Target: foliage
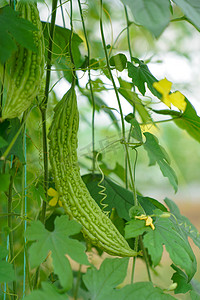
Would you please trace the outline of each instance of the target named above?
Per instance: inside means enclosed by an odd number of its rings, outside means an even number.
[[[180,177],[173,154],[174,148],[178,148],[182,169],[187,171],[187,161],[191,162],[193,158],[186,134],[196,142],[196,148],[199,153],[200,131],[200,119],[185,89],[186,96],[179,90],[172,91],[172,82],[165,78],[160,78],[163,71],[159,67],[159,41],[167,36],[167,32],[173,34],[179,25],[183,33],[179,40],[192,33],[200,34],[200,5],[198,0],[116,0],[116,9],[110,1],[91,1],[85,3],[70,1],[50,1],[22,0],[27,3],[32,2],[39,7],[45,43],[45,75],[35,97],[27,111],[15,118],[1,120],[2,109],[5,105],[5,70],[10,69],[10,60],[18,47],[23,47],[18,62],[22,73],[16,74],[16,78],[26,78],[28,74],[23,68],[24,55],[37,52],[34,37],[35,25],[21,18],[15,10],[16,1],[0,1],[0,200],[1,219],[0,274],[1,288],[0,299],[104,299],[175,299],[183,294],[193,300],[200,298],[200,284],[196,275],[199,258],[195,255],[200,248],[200,236],[196,227],[180,211],[176,204],[166,196],[165,200],[144,195],[145,186],[138,188],[138,175],[142,169],[139,161],[143,160],[144,171],[140,180],[145,182],[149,162],[150,172],[157,170],[156,186],[162,180],[178,194],[178,184]],[[92,200],[112,222],[131,250],[138,253],[138,257],[108,257],[100,243],[91,244],[91,235],[98,237],[90,226],[86,235],[80,224],[68,216],[74,208],[68,200],[63,201],[63,193],[77,201],[84,222],[91,225],[84,205],[88,205],[90,212]],[[62,120],[68,135],[63,131],[55,112],[59,113],[61,94],[67,92],[71,86],[76,90],[80,120],[79,127],[79,146],[77,151],[76,121],[66,115]],[[49,161],[49,142],[47,138],[50,126],[56,127],[56,139],[50,143],[59,147],[62,141],[66,141],[55,158],[60,160],[59,174],[53,173],[54,167]],[[158,284],[155,274],[159,274],[165,249],[171,262],[172,284]],[[162,129],[162,123],[170,123],[173,129],[184,136],[184,149],[180,149],[178,139],[166,149],[167,134]],[[135,264],[140,261],[147,271],[148,281],[138,282]],[[92,198],[88,201],[86,192],[83,203],[78,200],[85,184]],[[60,177],[69,184],[56,191],[56,185]],[[76,184],[66,177],[66,169],[75,175]],[[143,41],[151,48],[144,56]],[[184,160],[182,151],[186,149],[190,152]],[[105,242],[112,240],[107,237],[110,232],[104,232]],[[158,67],[158,73],[153,71],[152,62]],[[79,166],[84,174],[79,178]],[[96,232],[105,227],[97,227],[94,222]],[[64,162],[62,150],[68,159]],[[168,48],[181,54],[178,49]],[[63,21],[55,25],[56,19]],[[86,131],[86,127],[90,129],[91,135]],[[178,85],[174,89],[183,89]],[[194,175],[186,173],[188,178]],[[105,123],[100,119],[105,116]],[[42,15],[50,15],[45,19]],[[105,222],[103,217],[99,222]]]

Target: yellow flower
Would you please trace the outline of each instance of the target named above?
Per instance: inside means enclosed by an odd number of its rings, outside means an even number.
[[[153,83],[153,87],[161,94],[162,94],[162,100],[170,109],[172,104],[179,109],[183,111],[185,110],[187,104],[185,100],[185,96],[181,93],[178,91],[175,92],[170,94],[170,91],[172,86],[172,82],[169,81],[165,78],[161,80]]]
[[[49,201],[49,205],[52,206],[56,206],[58,202],[59,206],[62,206],[62,203],[59,199],[59,194],[55,189],[51,188],[49,188],[47,192],[48,196],[54,197]]]
[[[155,228],[155,227],[153,223],[153,219],[149,216],[147,216],[143,214],[140,216],[135,216],[135,219],[144,220],[146,221],[146,224],[144,225],[149,226],[152,228],[153,231]]]

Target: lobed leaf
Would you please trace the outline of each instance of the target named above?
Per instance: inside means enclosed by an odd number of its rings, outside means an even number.
[[[154,223],[155,227],[155,230],[152,230],[145,234],[143,241],[146,248],[147,248],[153,262],[154,266],[158,265],[161,259],[163,251],[163,245],[165,245],[166,249],[170,256],[170,257],[175,264],[185,270],[188,277],[188,282],[193,277],[196,271],[196,259],[194,254],[188,241],[186,236],[182,233],[178,226],[175,228],[172,217],[168,218],[164,218],[157,216]],[[160,214],[159,210],[155,210],[155,214],[159,215]]]
[[[68,216],[62,216],[55,219],[55,228],[53,232],[46,230],[43,224],[39,221],[33,221],[26,231],[26,236],[29,241],[35,241],[30,247],[29,251],[30,257],[30,264],[31,268],[39,266],[45,259],[51,250],[52,260],[53,258],[54,273],[58,275],[63,288],[70,289],[72,285],[72,279],[73,279],[71,267],[69,262],[65,255],[67,254],[73,259],[81,264],[88,264],[87,257],[85,253],[85,246],[78,241],[68,237],[76,234],[80,232],[81,227],[78,223],[73,220],[69,221]]]

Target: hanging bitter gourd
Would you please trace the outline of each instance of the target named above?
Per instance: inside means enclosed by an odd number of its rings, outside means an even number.
[[[31,50],[23,47],[22,45],[18,45],[17,50],[13,54],[6,64],[4,85],[5,103],[3,107],[2,114],[2,119],[10,118],[14,118],[20,116],[31,104],[34,98],[38,95],[40,91],[40,87],[44,70],[45,49],[43,32],[42,25],[40,19],[38,10],[36,4],[32,3],[27,3],[19,1],[16,6],[16,11],[19,12],[21,17],[28,20],[36,26],[37,30],[33,31],[33,37],[37,52]]]
[[[57,191],[58,191],[61,202],[67,214],[79,222],[82,226],[83,233],[91,242],[93,244],[99,247],[109,254],[124,257],[130,257],[138,254],[130,248],[127,242],[124,238],[118,231],[110,219],[101,209],[91,196],[80,176],[80,170],[77,157],[77,147],[78,143],[77,138],[77,134],[79,123],[79,117],[77,105],[77,101],[74,87],[71,87],[69,91],[64,95],[62,99],[57,105],[54,110],[55,111],[53,120],[49,132],[50,145],[49,154],[51,164]]]

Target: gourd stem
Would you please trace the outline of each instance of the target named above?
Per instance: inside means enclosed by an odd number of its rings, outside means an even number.
[[[72,299],[77,300],[78,298],[78,291],[80,283],[81,277],[81,269],[82,265],[80,263],[79,268],[77,275],[77,279],[76,284],[74,290],[74,298]]]
[[[130,42],[129,24],[129,22],[127,8],[124,4],[124,6],[125,14],[127,26],[126,28],[127,32],[127,38],[129,53],[131,61],[132,61],[132,52]],[[128,169],[127,158],[127,154],[125,154],[125,180],[126,188],[128,188]],[[129,131],[128,142],[130,141],[130,133],[132,129],[132,124]]]
[[[102,15],[103,9],[103,5],[102,0],[100,0],[100,28],[102,41],[105,55],[108,72],[110,76],[116,96],[116,97],[118,104],[121,118],[122,132],[122,138],[125,142],[125,126],[124,122],[123,113],[120,101],[119,96],[115,82],[110,68],[108,55],[107,52],[106,44],[103,30]]]
[[[51,64],[52,52],[53,40],[54,32],[56,15],[57,7],[57,0],[53,0],[52,3],[52,16],[50,26],[50,31],[49,42],[47,60],[47,65],[46,80],[45,91],[44,100],[40,107],[41,114],[42,120],[42,127],[43,147],[43,151],[44,171],[44,188],[46,197],[47,199],[48,181],[48,151],[47,140],[46,119],[46,112],[48,100],[49,90],[51,71],[52,62]],[[45,222],[46,208],[46,203],[44,200],[42,204],[42,209],[40,217],[41,222],[43,223]]]
[[[41,107],[42,109],[46,109],[48,100],[49,90],[50,81],[51,71],[52,61],[51,63],[52,55],[53,39],[55,26],[55,22],[57,9],[57,0],[53,0],[52,3],[52,14],[50,26],[49,39],[48,47],[47,60],[47,65],[46,78],[45,93],[43,102]]]
[[[13,261],[13,267],[15,271],[14,251],[13,239],[13,235],[12,212],[12,194],[14,179],[14,174],[13,174],[15,170],[15,162],[13,162],[12,165],[11,169],[10,182],[8,192],[8,209],[7,207],[8,217],[7,217],[9,232],[9,243],[10,261]],[[16,282],[14,279],[13,284],[13,299],[15,300],[17,296]]]
[[[131,285],[134,281],[134,275],[136,260],[136,256],[134,257],[133,258],[132,270],[131,275]],[[138,243],[139,237],[137,237],[136,236],[135,241],[134,249],[137,253],[138,249]]]
[[[41,115],[42,119],[42,131],[43,147],[43,151],[44,173],[44,187],[46,199],[47,199],[48,181],[48,151],[47,140],[46,119],[46,112],[48,100],[51,72],[52,61],[51,63],[52,53],[53,41],[55,25],[56,16],[57,8],[57,0],[53,0],[52,3],[52,14],[50,26],[50,31],[48,48],[47,61],[46,83],[45,88],[45,92],[43,101],[40,106]],[[43,199],[42,205],[42,209],[40,217],[40,221],[44,224],[45,223],[46,209],[46,203]],[[36,270],[35,278],[34,283],[34,289],[37,285],[39,274],[40,266]]]
[[[132,61],[132,53],[130,41],[130,37],[129,26],[130,25],[129,22],[128,14],[126,5],[124,5],[125,14],[127,26],[126,28],[127,32],[127,36],[128,48],[131,61]]]
[[[70,27],[71,27],[69,43],[69,50],[72,66],[72,86],[75,86],[75,84],[77,80],[77,78],[76,73],[74,60],[72,50],[72,45],[73,29],[73,11],[72,0],[70,0]]]
[[[95,158],[96,160],[95,153],[95,128],[94,124],[95,116],[95,102],[93,90],[91,80],[90,63],[90,48],[87,36],[86,27],[85,29],[85,24],[82,11],[80,0],[78,0],[78,2],[80,13],[83,29],[84,34],[87,48],[88,62],[88,71],[89,85],[91,97],[92,103],[92,154],[93,152],[92,161],[92,173],[94,173],[95,169]]]
[[[1,85],[1,90],[0,105],[0,119],[2,115],[3,103],[3,95],[4,85],[5,71],[5,63],[3,66],[3,73]]]
[[[139,239],[140,239],[140,243],[143,253],[145,261],[147,271],[148,277],[150,282],[152,282],[150,270],[149,258],[148,257],[146,249],[144,246],[142,238],[142,236],[140,236]]]

